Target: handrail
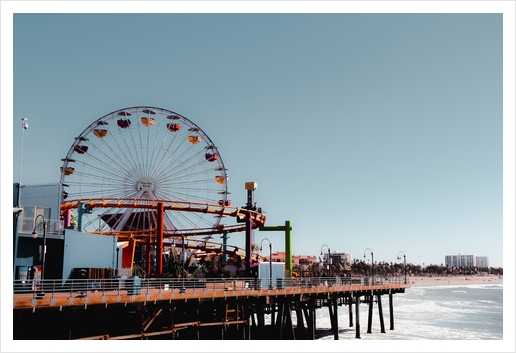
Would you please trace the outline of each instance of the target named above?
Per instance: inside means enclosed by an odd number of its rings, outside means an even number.
[[[50,279],[31,281],[15,280],[13,294],[14,308],[61,305],[78,305],[90,303],[106,303],[169,299],[218,297],[251,295],[313,293],[319,293],[349,291],[382,290],[407,288],[411,286],[404,283],[403,277],[388,277],[379,279],[373,283],[370,277],[341,278],[337,277],[314,277],[299,279],[273,279],[272,283],[269,279],[239,278],[187,278],[183,279],[173,278],[147,278],[130,277],[126,278],[90,279],[79,279],[57,280]]]

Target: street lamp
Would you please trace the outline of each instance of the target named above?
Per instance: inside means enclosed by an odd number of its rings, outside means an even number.
[[[184,240],[184,234],[182,234],[182,274],[182,288],[180,289],[180,293],[185,293],[185,257],[186,259]]]
[[[18,201],[17,207],[20,207],[20,202],[21,182],[22,170],[23,150],[23,143],[24,131],[29,128],[28,127],[27,118],[23,117],[25,118],[20,119],[22,120],[22,130],[21,139],[20,158],[20,162],[19,181],[18,188],[17,203]]]
[[[324,246],[326,246],[328,250],[328,258],[327,260],[329,272],[329,276],[331,277],[331,262],[332,264],[330,253],[330,249],[328,245],[327,244],[323,244],[321,247],[321,251],[320,255],[322,256],[323,254],[322,250]]]
[[[38,237],[38,233],[36,232],[36,228],[42,223],[38,224],[37,225],[37,221],[40,217],[42,218],[43,232],[43,252],[42,259],[41,280],[41,287],[43,287],[43,282],[45,270],[46,250],[46,223],[45,219],[42,214],[40,214],[35,218],[34,222],[35,226],[31,236],[35,239]]]
[[[371,261],[372,265],[371,276],[373,279],[373,283],[374,281],[374,261],[373,252],[370,248],[366,248],[364,251],[364,260],[366,257],[366,251],[369,250],[371,255]]]
[[[268,285],[269,290],[271,290],[273,289],[272,282],[272,245],[269,239],[268,238],[264,238],[261,242],[260,251],[262,251],[262,245],[264,240],[267,240],[269,244],[269,250],[270,248],[269,257],[269,276],[270,274],[269,283],[269,287]]]
[[[406,266],[406,256],[404,252],[403,251],[399,251],[397,255],[397,260],[399,260],[402,258],[398,255],[401,253],[403,254],[404,264],[403,262],[404,274],[404,283],[407,284]]]

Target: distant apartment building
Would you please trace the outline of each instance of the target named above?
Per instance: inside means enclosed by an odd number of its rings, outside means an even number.
[[[352,259],[351,254],[343,252],[336,251],[330,252],[331,264],[340,263],[344,265],[346,264],[350,265],[352,261]],[[323,253],[323,259],[325,263],[327,263],[328,253]]]
[[[490,267],[489,258],[488,256],[477,256],[476,259],[476,266],[479,267],[484,268],[488,268]]]
[[[487,256],[483,256],[467,255],[460,254],[456,255],[445,255],[445,263],[446,267],[489,267],[489,259]]]

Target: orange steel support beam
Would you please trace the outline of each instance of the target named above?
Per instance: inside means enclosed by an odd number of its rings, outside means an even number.
[[[123,249],[122,250],[122,267],[126,268],[130,268],[132,274],[132,270],[134,259],[135,249],[136,243],[135,239],[130,238],[129,241],[128,246]]]
[[[162,277],[163,253],[163,241],[164,235],[163,237],[164,223],[164,204],[160,202],[157,208],[157,241],[156,258],[157,256],[156,263],[156,269],[155,273],[157,277]]]
[[[151,275],[151,237],[148,237],[146,241],[146,249],[145,258],[147,274]]]

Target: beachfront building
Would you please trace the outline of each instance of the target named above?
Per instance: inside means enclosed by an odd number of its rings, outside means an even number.
[[[273,252],[271,258],[272,256],[272,262],[285,262],[285,258],[286,258],[285,252],[281,252],[277,251],[278,252]],[[268,260],[268,258],[266,255],[266,259]],[[294,264],[294,259],[293,262]]]
[[[476,267],[476,256],[474,255],[469,255],[459,254],[457,255],[446,255],[445,258],[445,266],[448,267]]]
[[[351,254],[343,252],[338,252],[340,251],[336,250],[332,252],[330,252],[331,263],[334,264],[339,263],[345,266],[350,266],[352,261],[352,259]],[[323,257],[324,263],[328,263],[328,253],[323,253]]]
[[[310,255],[292,255],[292,265],[294,270],[297,274],[301,276],[305,276],[309,275],[309,273],[313,264],[317,263],[317,257]],[[272,262],[285,262],[286,257],[285,252],[279,251],[272,253]],[[268,256],[265,256],[265,261],[268,261]]]
[[[293,255],[292,258],[293,264],[293,268],[297,269],[301,277],[309,275],[311,267],[313,264],[317,263],[317,258],[316,256],[306,255]]]
[[[489,268],[490,267],[489,258],[488,256],[477,256],[476,259],[476,267],[487,268]]]

